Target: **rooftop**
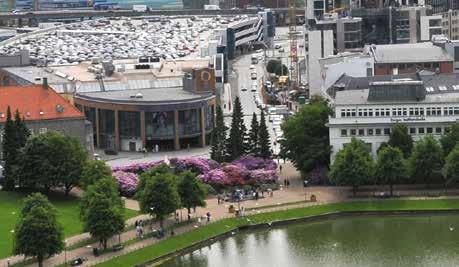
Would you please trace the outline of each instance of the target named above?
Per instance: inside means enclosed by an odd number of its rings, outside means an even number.
[[[19,109],[20,115],[24,117],[26,121],[39,120],[46,120],[70,118],[84,118],[84,115],[75,107],[68,102],[52,89],[48,87],[46,89],[41,85],[33,85],[29,86],[16,86],[0,87],[0,122],[6,122],[6,112],[9,105],[12,112]]]
[[[147,104],[165,102],[171,102],[190,101],[203,99],[214,96],[211,92],[203,94],[197,94],[192,92],[186,91],[181,87],[175,87],[171,88],[157,88],[151,89],[129,90],[110,91],[102,92],[95,92],[81,93],[77,94],[77,97],[90,100],[104,102],[108,101],[109,102],[130,103],[134,102],[138,104],[144,103]]]
[[[425,43],[403,44],[373,45],[365,47],[372,53],[376,63],[406,63],[429,62],[438,62],[453,61],[453,58],[448,54],[446,50],[429,42],[423,42]]]

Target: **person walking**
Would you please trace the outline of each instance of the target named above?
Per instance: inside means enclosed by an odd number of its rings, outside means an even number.
[[[208,211],[206,215],[207,217],[207,222],[209,223],[211,219],[211,213],[209,212]]]
[[[279,169],[281,175],[282,172],[282,165],[279,165]]]

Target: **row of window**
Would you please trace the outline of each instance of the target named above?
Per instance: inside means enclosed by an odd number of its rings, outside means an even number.
[[[388,136],[391,132],[391,128],[361,128],[357,129],[341,129],[341,136],[345,137],[348,136],[372,136],[376,135],[377,136],[384,135]],[[441,134],[449,132],[450,128],[448,127],[410,127],[408,130],[410,134],[416,135],[431,134],[441,135]]]
[[[428,107],[424,108],[418,107],[416,108],[360,108],[356,109],[356,108],[341,109],[341,117],[386,117],[409,116],[426,116],[459,115],[459,107]]]

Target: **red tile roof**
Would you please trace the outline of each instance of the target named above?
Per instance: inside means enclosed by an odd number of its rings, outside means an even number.
[[[42,85],[32,85],[30,86],[14,86],[0,87],[0,123],[6,121],[6,115],[7,107],[10,106],[13,117],[15,111],[18,109],[21,115],[26,120],[47,120],[69,118],[83,118],[84,114],[71,104],[68,102],[51,88],[44,89]]]

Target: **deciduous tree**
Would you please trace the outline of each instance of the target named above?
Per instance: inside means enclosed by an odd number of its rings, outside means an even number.
[[[187,208],[188,214],[190,214],[191,208],[201,207],[205,207],[206,205],[205,199],[206,195],[206,190],[203,183],[198,179],[195,174],[189,171],[187,171],[180,174],[180,182],[178,186],[178,191],[180,198],[181,203],[183,207]]]
[[[420,182],[425,183],[429,185],[431,181],[438,177],[441,173],[441,170],[443,166],[443,151],[440,145],[433,137],[429,135],[423,138],[416,142],[411,155],[408,161],[408,169],[410,177],[414,180]]]
[[[413,147],[413,140],[411,136],[408,132],[408,128],[405,125],[397,123],[392,128],[392,129],[388,143],[390,146],[399,148],[403,154],[403,155],[406,159],[410,154]]]
[[[86,161],[83,168],[81,177],[80,181],[80,185],[83,189],[87,189],[90,185],[96,184],[94,183],[104,178],[110,177],[112,176],[112,172],[110,168],[104,161],[100,160],[90,160]]]
[[[449,154],[455,147],[458,144],[459,140],[459,123],[456,123],[451,126],[449,132],[442,136],[440,140],[442,147],[444,151],[445,157],[449,155]]]
[[[456,145],[456,146],[449,154],[446,158],[444,169],[445,186],[449,185],[447,184],[455,183],[459,182],[459,145]]]
[[[406,166],[404,162],[403,154],[399,148],[393,147],[389,145],[381,149],[378,153],[378,157],[375,168],[375,178],[377,183],[390,185],[390,195],[393,196],[393,184],[401,182],[406,179]]]

